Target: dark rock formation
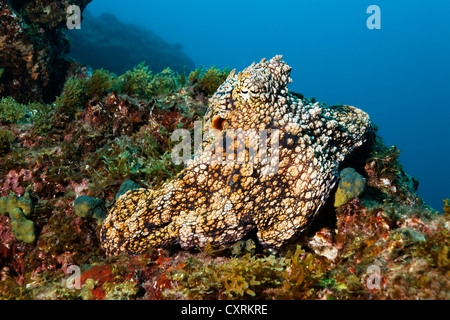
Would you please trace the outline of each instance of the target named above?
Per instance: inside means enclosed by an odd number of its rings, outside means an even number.
[[[68,48],[68,39],[66,34],[67,24],[67,17],[66,10],[69,5],[78,5],[82,11],[91,0],[39,0],[35,1],[27,0],[1,1],[0,6],[0,96],[12,96],[16,100],[23,103],[31,101],[51,101],[61,91],[70,62],[65,58]]]
[[[72,47],[70,51],[70,55],[82,64],[87,64],[94,68],[104,68],[117,74],[121,74],[144,61],[154,73],[159,72],[168,67],[180,73],[184,70],[188,72],[194,69],[194,63],[182,52],[179,44],[172,45],[165,42],[157,35],[151,31],[135,25],[120,22],[116,17],[110,14],[104,14],[98,17],[95,17],[86,11],[83,15],[83,22],[81,28],[72,30],[69,33],[72,39]]]

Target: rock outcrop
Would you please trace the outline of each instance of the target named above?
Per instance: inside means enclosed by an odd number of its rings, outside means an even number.
[[[194,69],[194,62],[183,53],[179,44],[168,44],[152,31],[143,28],[135,25],[120,22],[114,15],[104,14],[96,18],[87,11],[83,15],[83,20],[81,29],[74,29],[68,32],[72,41],[70,55],[80,63],[89,65],[93,68],[103,68],[118,74],[123,73],[144,61],[153,72],[157,73],[168,67],[175,71],[180,72],[184,70],[188,72]]]

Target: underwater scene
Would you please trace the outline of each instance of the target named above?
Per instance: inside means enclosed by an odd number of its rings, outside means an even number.
[[[449,1],[352,1],[348,0],[212,1],[0,0],[0,300],[450,300],[450,98],[450,46]],[[266,305],[216,309],[216,313],[267,315]],[[215,309],[183,304],[177,314],[213,316]]]

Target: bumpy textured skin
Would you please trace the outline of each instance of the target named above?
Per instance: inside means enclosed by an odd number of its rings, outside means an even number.
[[[183,248],[204,247],[208,242],[214,245],[228,243],[238,240],[251,230],[257,227],[257,236],[262,245],[268,247],[279,247],[296,233],[302,231],[325,202],[337,180],[339,164],[357,147],[365,143],[373,127],[368,115],[359,109],[349,106],[328,106],[317,104],[303,104],[302,100],[287,91],[291,68],[281,60],[281,56],[276,56],[269,61],[263,60],[257,64],[253,64],[238,74],[233,71],[210,100],[210,105],[206,114],[202,150],[177,177],[157,190],[138,189],[129,191],[120,197],[102,225],[101,234],[102,245],[108,256],[124,252],[139,254],[151,247],[162,246],[178,242]],[[266,129],[268,138],[268,161],[249,161],[250,152],[246,150],[244,163],[240,164],[235,161],[228,161],[231,153],[226,151],[234,150],[244,143],[247,148],[258,143],[252,136],[248,139],[237,139],[228,149],[219,150],[217,142],[226,139],[226,132],[239,128],[248,132],[254,129]],[[275,140],[275,128],[279,134],[279,148],[270,148]],[[269,159],[278,159],[278,165],[274,162]],[[270,172],[270,168],[278,169]]]

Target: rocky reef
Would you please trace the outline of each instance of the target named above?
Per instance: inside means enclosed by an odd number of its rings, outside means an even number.
[[[70,5],[78,5],[82,11],[91,0],[78,0],[74,1],[62,0],[40,0],[36,1],[25,0],[21,1],[0,1],[0,19],[1,23],[0,34],[0,96],[11,96],[20,103],[27,103],[31,101],[50,102],[55,96],[59,94],[71,65],[71,61],[67,59],[65,55],[69,48],[69,41],[66,31],[66,23],[67,19],[66,8]]]
[[[159,72],[168,67],[175,71],[180,73],[184,71],[189,72],[194,69],[194,64],[190,58],[183,53],[181,45],[177,44],[169,44],[152,31],[144,29],[140,26],[124,23],[120,21],[112,14],[105,14],[95,17],[86,10],[83,14],[82,30],[73,29],[68,32],[71,39],[71,45],[70,56],[81,63],[86,64],[96,69],[101,67],[117,74],[121,74],[125,72],[141,62],[145,61],[149,68],[155,73]]]
[[[196,70],[188,75],[176,73],[168,69],[155,75],[143,64],[118,77],[104,70],[96,70],[90,75],[80,72],[78,76],[67,80],[61,95],[50,105],[40,105],[38,113],[34,104],[11,104],[25,115],[19,119],[1,118],[2,130],[8,130],[7,145],[0,159],[0,183],[2,202],[10,209],[27,198],[26,220],[33,222],[34,239],[27,241],[16,233],[12,218],[6,214],[0,217],[0,265],[1,271],[0,296],[4,299],[336,299],[449,299],[449,226],[448,201],[440,214],[430,208],[416,195],[417,181],[404,172],[398,160],[398,149],[386,147],[378,135],[370,148],[351,165],[356,171],[344,173],[340,189],[346,201],[335,202],[334,195],[307,232],[293,239],[275,254],[261,248],[253,233],[234,244],[187,250],[174,246],[152,249],[139,256],[120,255],[108,258],[100,247],[99,230],[103,210],[110,208],[116,200],[116,194],[139,186],[156,189],[165,181],[175,176],[183,166],[173,164],[169,155],[173,144],[169,134],[179,126],[193,131],[194,120],[201,120],[207,106],[207,99],[227,76],[229,71],[212,68]],[[80,288],[74,288],[67,285],[72,265],[80,268]]]
[[[172,142],[171,133],[178,128],[188,129],[193,137],[195,121],[201,121],[208,106],[208,100],[229,74],[229,70],[199,68],[189,73],[177,72],[167,68],[155,74],[147,64],[140,64],[118,75],[103,69],[90,70],[75,63],[61,83],[61,91],[50,102],[43,98],[46,73],[39,68],[36,79],[26,73],[18,86],[14,87],[15,70],[3,63],[5,80],[1,77],[0,129],[0,299],[358,299],[450,299],[450,206],[447,198],[438,212],[426,205],[416,193],[418,181],[403,170],[397,148],[386,146],[377,134],[369,146],[341,165],[341,183],[334,188],[320,213],[305,232],[293,237],[276,252],[263,249],[253,231],[235,243],[184,250],[177,245],[150,249],[136,257],[125,254],[107,257],[100,244],[101,222],[120,194],[139,187],[158,189],[163,183],[172,179],[183,169],[183,165],[175,165],[171,159]],[[0,14],[8,29],[23,25],[23,18],[2,3]],[[28,13],[29,19],[34,19],[32,2],[19,1]],[[304,105],[316,102],[295,92]],[[18,51],[23,44],[21,40],[11,47]],[[38,66],[45,69],[48,62],[44,62]]]
[[[181,73],[185,69],[187,73],[194,69],[194,63],[182,52],[180,44],[170,45],[151,31],[132,25],[122,23],[113,16],[106,14],[96,19],[83,9],[93,0],[41,0],[37,1],[26,0],[22,1],[0,1],[0,96],[12,96],[18,103],[41,102],[50,103],[61,91],[66,78],[76,72],[78,65],[74,62],[73,57],[80,63],[96,68],[105,68],[120,75],[144,60],[153,72],[159,72],[168,67]],[[68,14],[67,9],[69,5],[78,5],[82,13],[81,30],[76,29],[70,30],[67,27]]]

